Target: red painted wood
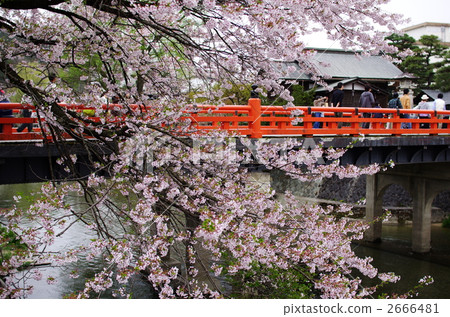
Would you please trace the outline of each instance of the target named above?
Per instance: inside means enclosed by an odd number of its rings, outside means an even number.
[[[193,133],[210,130],[220,130],[233,131],[252,138],[260,138],[266,136],[303,136],[326,135],[334,136],[347,135],[400,135],[423,134],[433,135],[450,133],[450,119],[437,119],[438,114],[450,117],[450,111],[414,110],[402,110],[382,108],[348,108],[294,107],[284,108],[280,106],[261,106],[259,98],[251,98],[248,105],[226,105],[222,106],[210,105],[199,105],[193,106],[194,110],[186,111],[181,120],[190,120]],[[0,103],[0,109],[13,109],[14,118],[0,117],[0,123],[4,129],[0,136],[0,140],[39,140],[43,138],[40,129],[33,128],[33,132],[17,132],[17,127],[22,123],[37,123],[38,118],[22,118],[18,117],[22,109],[26,108],[34,110],[34,106],[26,104],[10,103]],[[65,104],[60,105],[76,112],[95,108],[81,105]],[[138,113],[147,111],[151,112],[151,106],[130,105],[129,108]],[[112,108],[120,108],[120,105],[104,105],[100,108],[106,111]],[[401,123],[411,122],[412,129],[401,129]],[[122,117],[109,117],[111,122],[120,123]],[[324,127],[317,129],[313,128],[314,122],[322,122]],[[430,123],[430,127],[426,129],[420,129],[420,123]],[[430,119],[418,119],[418,114],[428,114]],[[369,129],[362,129],[363,122],[371,123]],[[447,128],[438,129],[438,123],[447,123]],[[323,117],[312,117],[315,112],[321,112]],[[401,114],[409,114],[411,118],[407,119],[401,118]],[[93,117],[88,118],[93,121],[99,121],[101,117]],[[374,118],[373,115],[382,113],[382,118]],[[364,113],[370,114],[371,118],[363,118]],[[341,113],[342,117],[337,117],[335,113]],[[294,119],[300,121],[293,124]],[[339,123],[343,124],[339,129]]]

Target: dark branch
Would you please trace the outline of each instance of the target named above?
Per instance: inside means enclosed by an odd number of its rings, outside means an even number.
[[[0,0],[0,7],[10,9],[30,9],[47,8],[50,6],[55,5],[66,2],[66,0]]]

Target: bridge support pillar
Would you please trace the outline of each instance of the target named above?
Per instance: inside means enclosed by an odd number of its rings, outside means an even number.
[[[416,180],[412,186],[413,208],[413,217],[412,240],[412,249],[414,252],[423,253],[429,252],[431,247],[431,216],[432,202],[435,195],[430,190],[431,184],[424,180]]]
[[[375,175],[366,175],[366,208],[365,219],[370,225],[369,229],[365,233],[364,240],[372,242],[380,242],[382,233],[382,223],[380,219],[382,215],[382,195],[380,195],[379,184],[379,177],[376,173]]]

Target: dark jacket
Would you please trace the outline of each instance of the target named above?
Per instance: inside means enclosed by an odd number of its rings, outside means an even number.
[[[0,109],[0,117],[8,117],[13,115],[13,110],[11,109]],[[10,103],[10,101],[2,94],[0,94],[0,98],[4,98],[1,100],[0,99],[0,103]]]
[[[343,102],[344,94],[343,90],[339,89],[335,89],[333,92],[331,100],[332,103],[335,107],[339,105],[339,107],[343,107],[342,102]]]
[[[400,109],[402,109],[403,108],[401,102],[399,98],[394,98],[390,100],[389,100],[388,104],[389,108]]]
[[[375,104],[375,100],[373,94],[369,91],[364,91],[361,95],[360,99],[360,103],[359,106],[365,108],[371,108]]]

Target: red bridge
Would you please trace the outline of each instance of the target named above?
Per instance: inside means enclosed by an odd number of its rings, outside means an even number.
[[[260,99],[251,98],[247,105],[228,105],[222,106],[194,105],[187,109],[180,120],[188,120],[193,130],[201,131],[222,129],[235,132],[254,139],[265,138],[270,142],[279,142],[280,137],[304,137],[304,147],[313,148],[320,143],[325,147],[341,148],[353,144],[339,161],[343,165],[349,164],[364,165],[374,163],[386,163],[392,161],[397,164],[450,163],[450,128],[449,121],[450,111],[435,111],[386,109],[299,107],[285,108],[278,106],[260,106]],[[0,118],[2,129],[0,136],[0,184],[42,181],[52,179],[71,179],[57,162],[61,154],[49,135],[45,136],[49,142],[43,142],[44,135],[38,126],[38,119],[33,117],[25,118],[19,117],[21,111],[25,108],[35,111],[33,106],[29,105],[9,103],[0,103],[0,109],[13,109],[13,116]],[[108,120],[120,124],[122,117],[116,110],[120,110],[120,105],[103,105],[102,119],[95,109],[82,106],[61,104],[73,111],[81,112],[92,121]],[[92,171],[85,149],[67,136],[66,149],[78,157],[77,164],[80,175],[89,175]],[[24,123],[35,124],[31,133],[26,130],[18,133],[17,128]],[[151,109],[135,105],[128,107],[133,111],[151,113]],[[429,116],[424,119],[418,119],[420,114]],[[99,145],[98,153],[103,153],[104,149]],[[402,128],[406,123],[410,123],[410,128]],[[242,144],[236,139],[238,149]],[[45,121],[41,119],[42,126],[45,127]],[[364,122],[369,128],[363,127]],[[410,118],[404,118],[407,113]],[[322,117],[315,117],[320,113]],[[254,166],[259,166],[256,161]]]
[[[431,244],[430,224],[432,199],[441,191],[450,190],[450,111],[399,110],[393,109],[293,107],[287,109],[277,106],[261,106],[260,99],[252,98],[247,105],[216,106],[206,105],[193,106],[183,114],[182,120],[189,120],[191,127],[198,130],[225,130],[232,131],[251,138],[267,138],[269,142],[276,141],[280,137],[304,137],[303,147],[313,148],[320,142],[325,147],[344,147],[353,144],[339,161],[343,165],[350,164],[363,165],[374,163],[386,163],[392,161],[397,164],[394,168],[366,178],[366,194],[367,200],[365,218],[372,225],[366,233],[366,240],[377,241],[381,239],[382,223],[376,221],[382,214],[383,193],[390,184],[399,184],[409,191],[413,200],[413,223],[412,252],[429,252]],[[72,154],[77,155],[76,175],[69,175],[57,162],[60,155],[57,145],[49,141],[42,147],[43,135],[39,128],[34,127],[32,132],[17,132],[17,126],[24,123],[37,123],[37,118],[21,118],[17,116],[23,108],[35,109],[29,105],[0,103],[0,109],[13,109],[14,116],[0,118],[3,131],[0,135],[0,184],[6,184],[43,181],[51,179],[68,180],[89,175],[93,171],[84,149],[80,145],[68,140],[64,146]],[[82,112],[93,121],[100,120],[93,109],[78,105],[61,105],[77,112]],[[103,105],[108,120],[120,123],[122,117],[109,113]],[[146,108],[131,106],[132,111],[146,111]],[[102,153],[106,149],[99,147],[98,152]],[[364,134],[365,138],[353,138]],[[109,107],[121,107],[118,105],[109,105]]]
[[[261,106],[260,99],[251,98],[247,105],[226,105],[222,106],[204,105],[194,105],[191,110],[186,111],[182,119],[191,121],[191,127],[200,130],[223,130],[234,131],[251,138],[290,136],[354,136],[363,135],[367,136],[388,135],[394,136],[411,135],[427,135],[450,134],[450,128],[449,121],[450,111],[416,110],[381,108],[341,108],[319,107],[296,107],[284,108],[280,106]],[[32,132],[18,132],[17,127],[23,123],[37,123],[37,118],[22,118],[18,116],[22,109],[27,108],[34,111],[34,107],[30,105],[13,103],[0,103],[0,109],[12,109],[14,114],[12,117],[0,117],[0,123],[3,129],[0,135],[0,141],[5,140],[15,141],[26,140],[38,140],[43,138],[39,128],[34,128]],[[77,105],[60,104],[78,112],[92,113],[91,120],[96,121],[101,119],[94,114],[96,109]],[[131,109],[142,111],[142,107],[134,105]],[[314,123],[321,123],[321,127],[315,128]],[[121,107],[118,105],[109,105],[109,107]],[[409,124],[409,128],[402,128],[407,124]],[[315,116],[321,113],[321,117]]]

